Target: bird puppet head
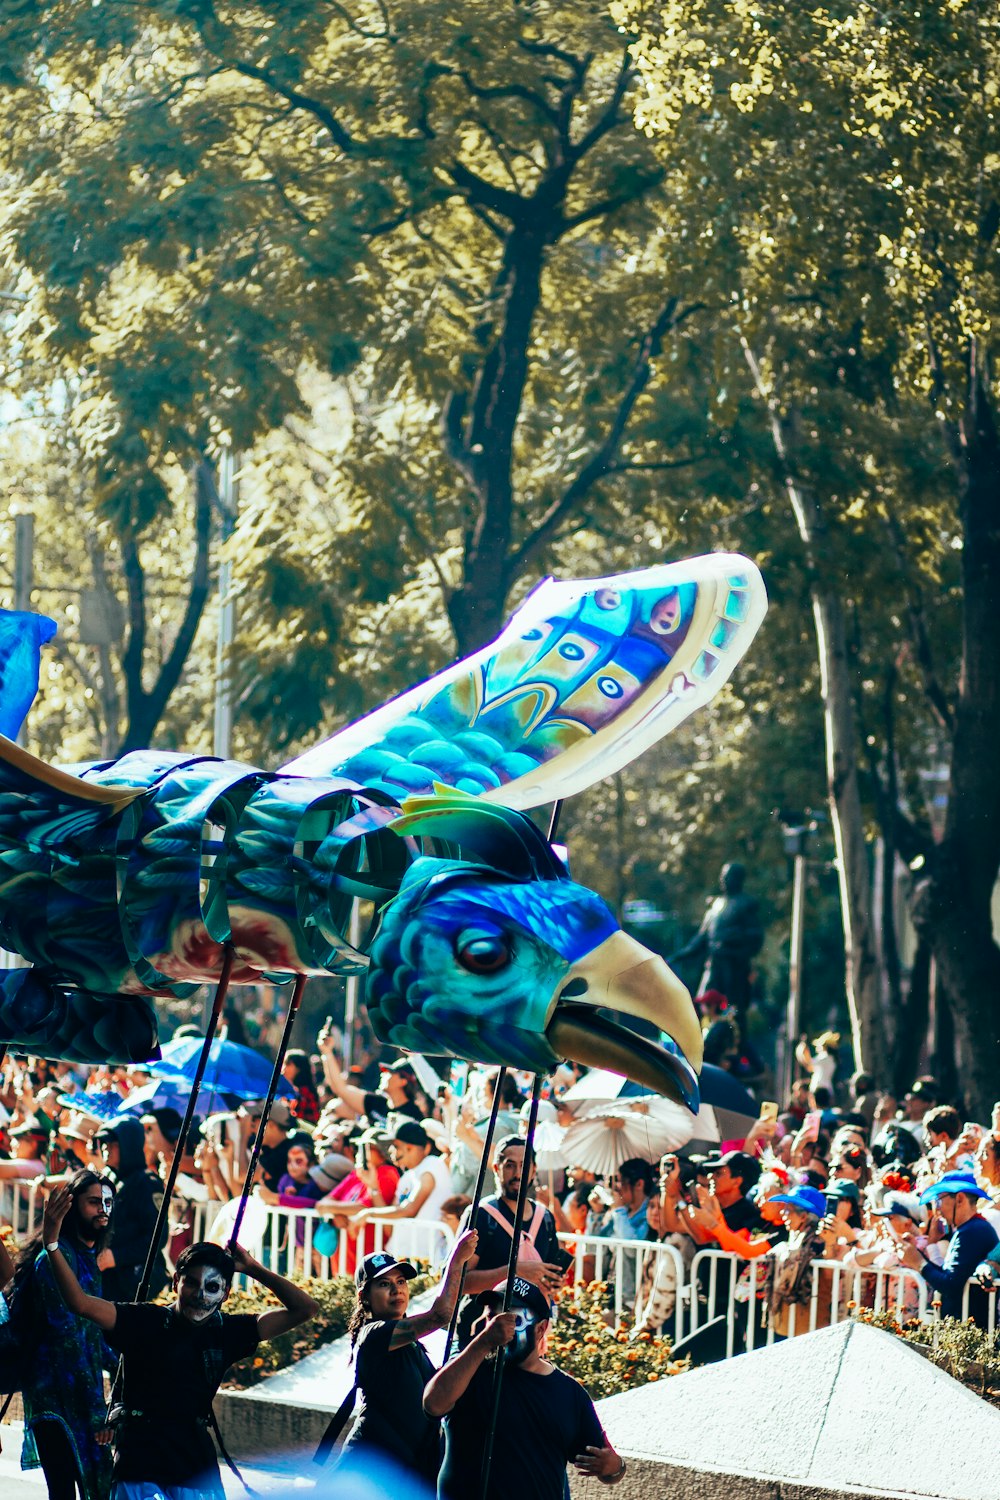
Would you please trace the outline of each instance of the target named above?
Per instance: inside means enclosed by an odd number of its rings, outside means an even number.
[[[410,866],[395,897],[383,909],[379,933],[373,945],[365,996],[369,1017],[379,1039],[406,1049],[545,1072],[564,1059],[609,1068],[697,1110],[702,1033],[689,994],[662,959],[621,931],[611,911],[597,894],[572,881],[548,841],[526,815],[442,789],[436,797],[409,799],[394,826],[397,833],[445,840],[461,858],[422,855]],[[609,1008],[653,1025],[680,1050],[674,1051],[640,1035],[602,1013]]]

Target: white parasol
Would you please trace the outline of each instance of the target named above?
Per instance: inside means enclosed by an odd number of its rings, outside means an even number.
[[[664,1153],[678,1150],[692,1138],[696,1127],[695,1117],[683,1106],[654,1095],[595,1107],[583,1118],[577,1119],[566,1131],[561,1148],[563,1164],[577,1166],[606,1177],[616,1171],[624,1161],[635,1157],[655,1164]]]

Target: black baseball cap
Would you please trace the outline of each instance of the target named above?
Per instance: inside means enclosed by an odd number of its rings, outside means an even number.
[[[552,1315],[551,1304],[541,1289],[519,1276],[514,1276],[511,1301],[512,1306],[521,1306],[533,1312],[539,1320],[549,1320]],[[481,1300],[488,1306],[494,1309],[502,1308],[505,1292],[505,1281],[501,1281],[497,1286],[481,1294]]]
[[[388,1252],[376,1252],[365,1257],[358,1267],[355,1276],[356,1289],[360,1290],[391,1270],[398,1269],[408,1281],[418,1275],[417,1267],[407,1261],[401,1261]]]
[[[710,1173],[722,1167],[727,1167],[733,1175],[741,1177],[744,1194],[757,1184],[760,1174],[760,1165],[757,1158],[744,1151],[733,1149],[722,1154],[714,1155],[701,1163],[701,1170]]]

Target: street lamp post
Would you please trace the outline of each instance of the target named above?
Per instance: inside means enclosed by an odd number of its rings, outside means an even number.
[[[781,1080],[784,1099],[789,1099],[794,1073],[795,1049],[801,1025],[807,852],[809,838],[817,826],[817,815],[808,812],[804,815],[781,813],[784,851],[793,862],[792,900],[789,945],[789,974],[785,1024],[785,1043],[781,1069]]]
[[[231,666],[231,651],[235,630],[235,600],[233,592],[232,563],[228,556],[223,555],[219,564],[218,587],[218,621],[215,686],[213,754],[227,760],[232,752],[233,696]],[[222,452],[219,465],[218,506],[222,547],[234,533],[238,504],[238,480],[235,455],[228,447]]]

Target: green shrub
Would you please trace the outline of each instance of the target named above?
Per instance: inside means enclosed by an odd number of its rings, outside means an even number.
[[[550,1327],[547,1355],[562,1371],[578,1379],[595,1401],[679,1373],[690,1367],[688,1360],[673,1360],[670,1339],[656,1337],[644,1332],[632,1337],[624,1321],[613,1327],[607,1321],[607,1282],[595,1282],[563,1288],[558,1295],[557,1317]]]
[[[891,1310],[875,1313],[867,1309],[851,1307],[852,1314],[860,1322],[889,1331],[915,1347],[936,1365],[994,1404],[1000,1405],[1000,1326],[991,1334],[980,1328],[971,1319],[965,1322],[946,1317],[935,1323],[913,1319],[901,1323]]]

